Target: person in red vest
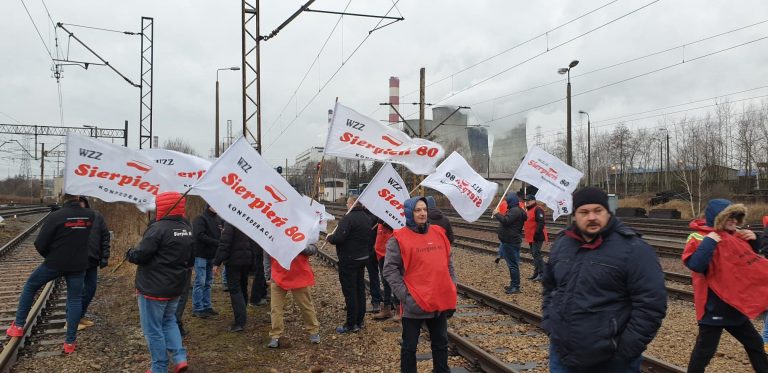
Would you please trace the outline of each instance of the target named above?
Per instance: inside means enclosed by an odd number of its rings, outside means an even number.
[[[393,228],[379,219],[377,226],[377,232],[375,244],[375,253],[379,267],[379,274],[381,272],[383,288],[383,302],[384,304],[379,313],[375,314],[373,317],[374,320],[384,320],[392,318],[395,321],[400,322],[400,315],[396,312],[393,317],[392,309],[399,309],[399,301],[397,297],[393,295],[389,284],[383,274],[384,259],[386,255],[386,244],[393,234]]]
[[[714,199],[709,201],[705,211],[705,219],[694,219],[689,225],[695,232],[689,235],[682,257],[683,262],[692,272],[695,308],[699,331],[688,365],[688,372],[703,372],[715,353],[723,330],[727,331],[743,345],[755,372],[768,372],[768,358],[763,350],[761,337],[750,321],[768,308],[768,261],[755,253],[760,243],[753,231],[738,229],[745,219],[747,208],[741,204],[733,204],[727,199]]]
[[[447,319],[455,312],[457,298],[455,274],[451,257],[451,247],[444,230],[440,226],[428,224],[428,209],[425,197],[414,197],[404,203],[406,227],[395,230],[392,238],[387,242],[385,261],[383,270],[385,279],[389,282],[393,292],[401,302],[400,312],[402,317],[401,372],[411,373],[417,371],[416,353],[421,327],[426,324],[430,337],[434,373],[449,373],[448,358]]]
[[[316,311],[311,298],[310,287],[315,285],[315,279],[308,257],[317,253],[317,248],[314,244],[310,244],[298,255],[292,261],[289,270],[282,267],[275,259],[271,257],[271,308],[270,312],[271,323],[269,348],[278,348],[280,338],[284,331],[284,324],[283,317],[287,293],[291,292],[295,303],[299,308],[306,328],[310,335],[310,344],[320,344],[320,325],[316,315]]]
[[[506,215],[508,208],[508,206],[506,200],[502,198],[502,200],[499,205],[498,208],[500,214],[505,215]],[[499,244],[497,255],[497,256],[494,260],[495,264],[498,264],[503,258],[501,248],[501,244]]]
[[[530,194],[525,199],[525,210],[527,214],[527,218],[524,224],[524,237],[530,248],[534,263],[534,271],[529,280],[537,281],[541,281],[544,267],[541,250],[544,242],[549,238],[545,228],[545,215],[543,209],[538,205],[534,195]]]

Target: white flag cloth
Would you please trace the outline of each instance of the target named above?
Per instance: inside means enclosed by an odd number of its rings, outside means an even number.
[[[152,159],[143,154],[125,147],[69,132],[67,136],[65,169],[64,176],[64,192],[70,194],[92,196],[107,202],[126,202],[135,204],[141,211],[153,210],[156,195],[167,190],[168,180],[162,169],[156,166]]]
[[[431,173],[435,168],[436,163],[443,157],[445,152],[441,145],[424,139],[413,139],[395,127],[389,126],[374,119],[363,115],[337,102],[335,108],[325,147],[325,154],[345,158],[380,161],[401,164],[417,174],[425,175]]]
[[[309,196],[303,195],[302,197],[315,213],[319,220],[319,224],[315,226],[315,228],[311,234],[309,239],[308,244],[313,244],[318,242],[319,238],[320,232],[327,232],[327,222],[332,220],[336,220],[334,216],[326,212],[325,206],[313,200]]]
[[[363,192],[358,198],[358,202],[367,208],[371,213],[380,218],[394,229],[398,229],[405,226],[404,202],[410,198],[404,182],[391,164],[385,163],[373,178]]]
[[[145,149],[138,151],[155,161],[155,166],[163,170],[169,183],[166,190],[176,191],[182,193],[186,192],[196,182],[201,178],[211,165],[210,161],[191,155],[167,149]],[[192,190],[189,194],[196,194]]]
[[[192,188],[217,211],[218,215],[254,240],[285,268],[290,268],[290,263],[306,246],[319,221],[316,214],[303,197],[291,187],[248,143],[242,136],[214,162],[205,174]]]
[[[522,180],[538,188],[537,198],[543,202],[557,214],[552,216],[556,219],[561,214],[571,213],[571,206],[572,194],[578,185],[583,173],[536,146],[533,146],[528,152],[515,174],[514,179]]]
[[[462,218],[469,222],[475,222],[489,206],[498,189],[498,185],[485,179],[476,172],[472,168],[460,154],[454,152],[437,167],[435,172],[423,180],[421,185],[439,191],[448,198],[454,208]]]

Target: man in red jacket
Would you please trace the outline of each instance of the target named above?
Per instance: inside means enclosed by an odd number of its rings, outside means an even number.
[[[534,273],[528,280],[541,281],[544,267],[541,250],[544,242],[548,239],[545,227],[545,215],[543,210],[538,204],[534,195],[530,194],[525,199],[525,210],[527,214],[527,218],[524,224],[524,237],[530,248],[534,263]]]
[[[284,325],[283,316],[287,293],[291,292],[295,303],[301,311],[302,317],[310,336],[310,344],[320,344],[320,325],[316,315],[316,311],[311,298],[310,287],[315,285],[314,275],[309,260],[309,256],[316,254],[317,250],[316,245],[310,244],[292,261],[289,269],[283,268],[275,259],[271,258],[271,323],[269,348],[278,348],[280,338],[284,331]]]
[[[391,287],[386,279],[383,275],[383,269],[386,253],[386,244],[393,234],[393,229],[387,223],[380,221],[377,225],[377,232],[375,244],[375,252],[379,267],[379,273],[381,273],[383,288],[383,306],[379,312],[373,316],[373,320],[384,320],[392,318],[395,321],[400,321],[400,315],[396,311],[393,317],[392,309],[397,310],[399,307],[399,301],[396,296],[392,292]]]

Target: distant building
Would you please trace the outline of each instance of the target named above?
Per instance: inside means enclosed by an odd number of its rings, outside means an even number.
[[[333,202],[346,197],[347,191],[347,180],[338,178],[325,178],[321,186],[320,195],[322,200],[327,201]]]
[[[304,151],[300,153],[296,156],[295,163],[292,167],[302,171],[308,164],[314,164],[319,163],[323,155],[324,147],[319,147],[311,147]]]

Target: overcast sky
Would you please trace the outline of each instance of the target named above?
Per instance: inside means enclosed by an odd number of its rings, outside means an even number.
[[[487,125],[496,133],[515,124],[526,122],[530,144],[539,126],[545,143],[565,128],[565,101],[551,102],[565,98],[565,83],[556,71],[576,58],[580,63],[572,72],[574,126],[583,122],[577,111],[586,110],[599,130],[611,130],[611,118],[749,90],[729,96],[732,101],[768,95],[768,83],[768,38],[705,57],[696,58],[768,36],[768,0],[747,0],[734,2],[690,0],[600,1],[402,1],[380,0],[357,1],[317,0],[310,8],[358,13],[399,16],[406,19],[368,34],[379,20],[369,18],[345,17],[321,13],[303,13],[275,37],[262,44],[262,89],[264,157],[278,165],[310,146],[323,146],[328,111],[337,96],[344,105],[383,120],[389,112],[377,104],[388,99],[388,77],[400,77],[402,103],[418,102],[419,67],[426,67],[427,103],[471,106],[472,122]],[[236,1],[71,1],[47,1],[53,22],[138,32],[141,16],[155,17],[154,84],[154,133],[162,141],[177,137],[183,138],[206,157],[213,146],[216,68],[241,65],[240,3]],[[7,123],[122,128],[124,120],[130,121],[130,147],[138,148],[139,91],[106,67],[65,67],[61,83],[63,118],[61,123],[57,85],[51,74],[51,59],[22,4],[26,5],[52,55],[54,30],[40,0],[10,0],[0,2],[0,72],[0,123]],[[134,82],[139,80],[139,37],[74,27],[73,32]],[[241,127],[241,72],[221,71],[221,126],[230,118],[236,131]],[[304,1],[262,1],[262,34],[268,33],[295,11]],[[59,30],[59,47],[71,60],[96,61],[95,57]],[[0,164],[0,177],[19,172],[18,145],[5,143]],[[631,128],[658,125],[659,117],[628,122]],[[671,48],[667,52],[589,74],[582,74]],[[555,28],[556,30],[471,68],[464,69]],[[713,104],[711,100],[665,110],[673,111]],[[402,105],[403,114],[416,118],[416,106]],[[691,42],[758,23],[762,23],[698,43]],[[63,139],[41,138],[48,150]],[[547,83],[551,85],[505,97],[499,97]],[[668,116],[702,114],[706,108]],[[656,111],[627,119],[663,113]],[[40,166],[33,162],[33,175]],[[348,59],[336,76],[330,77]],[[737,103],[759,102],[760,98]],[[3,141],[13,137],[0,134]]]

